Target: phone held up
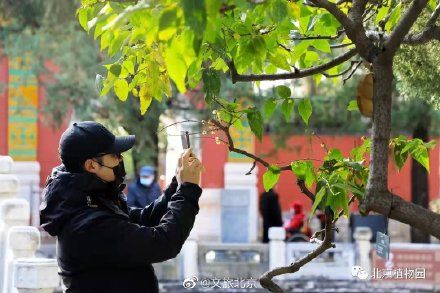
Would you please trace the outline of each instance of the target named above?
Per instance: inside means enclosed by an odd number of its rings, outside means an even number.
[[[187,131],[181,131],[181,137],[182,147],[184,150],[190,148],[189,132]]]

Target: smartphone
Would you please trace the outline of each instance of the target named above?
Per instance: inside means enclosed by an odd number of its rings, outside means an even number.
[[[189,132],[187,131],[181,131],[181,137],[182,147],[183,149],[187,149],[190,148]]]

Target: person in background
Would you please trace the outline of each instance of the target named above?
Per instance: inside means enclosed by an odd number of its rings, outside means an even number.
[[[262,193],[260,200],[260,212],[262,216],[263,220],[263,243],[269,242],[268,231],[270,227],[282,227],[282,223],[281,209],[278,198],[278,194],[273,191],[273,189],[271,189],[267,192]]]
[[[129,184],[128,188],[127,203],[128,207],[139,208],[143,208],[156,200],[161,194],[161,190],[158,184],[155,180],[155,168],[152,166],[142,166],[139,173],[139,178],[135,181]]]
[[[302,233],[302,229],[304,225],[304,220],[305,216],[303,212],[303,206],[300,202],[296,201],[294,201],[291,205],[290,211],[291,215],[291,219],[285,223],[284,227],[286,231],[286,239],[290,239],[293,235]]]

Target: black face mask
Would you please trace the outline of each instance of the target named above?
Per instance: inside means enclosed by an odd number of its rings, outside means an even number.
[[[111,182],[108,182],[113,186],[118,186],[123,183],[126,173],[124,163],[122,159],[119,164],[114,167],[109,167],[100,163],[96,161],[94,162],[96,162],[100,165],[107,168],[112,169],[115,177],[115,180]]]

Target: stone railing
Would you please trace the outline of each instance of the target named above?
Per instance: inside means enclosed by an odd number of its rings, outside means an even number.
[[[355,234],[355,243],[343,242],[336,242],[336,247],[328,250],[314,260],[307,264],[294,274],[283,275],[276,278],[282,280],[286,280],[304,277],[319,277],[335,279],[352,279],[352,268],[356,265],[360,265],[367,270],[371,267],[370,256],[371,246],[370,242],[371,236],[371,230],[367,227],[359,227]],[[285,242],[285,230],[281,227],[271,227],[269,230],[269,269],[281,266],[285,266],[301,258],[312,251],[317,248],[318,244],[303,242]]]
[[[17,194],[19,190],[19,178],[11,172],[13,164],[11,157],[0,156],[0,290],[2,293],[23,292],[52,292],[59,284],[58,269],[57,264],[55,259],[36,258],[35,253],[40,245],[40,233],[38,229],[29,225],[30,221],[30,206],[28,201],[23,198],[17,198]]]

